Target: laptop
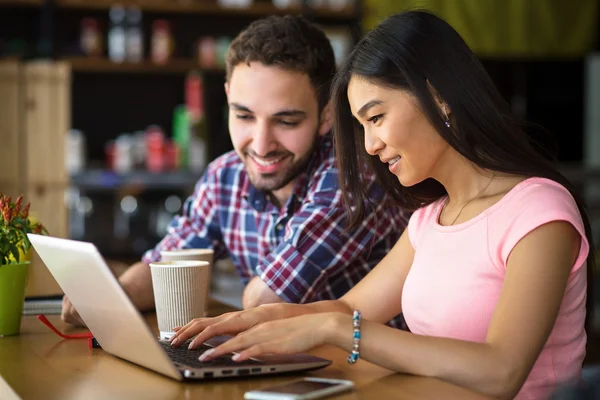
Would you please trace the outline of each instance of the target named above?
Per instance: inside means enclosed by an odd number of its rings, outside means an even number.
[[[110,354],[177,380],[192,379],[209,379],[272,374],[319,369],[329,365],[332,361],[306,354],[280,356],[272,355],[263,356],[237,363],[231,360],[231,354],[206,362],[201,362],[197,359],[204,351],[228,340],[231,336],[218,336],[207,341],[198,349],[188,350],[187,346],[171,347],[168,341],[160,341],[153,333],[143,317],[122,288],[95,246],[91,243],[31,234],[27,234],[31,243],[102,348]]]

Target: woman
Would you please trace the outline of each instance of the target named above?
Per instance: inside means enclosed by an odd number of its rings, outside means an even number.
[[[545,398],[558,383],[579,377],[585,352],[586,288],[591,267],[589,221],[566,181],[536,149],[509,115],[508,108],[474,54],[446,22],[426,12],[412,11],[390,17],[362,39],[336,77],[333,88],[336,150],[351,222],[358,225],[369,202],[360,178],[373,170],[398,204],[416,210],[396,246],[367,277],[340,299],[303,305],[275,304],[213,318],[197,319],[178,329],[171,342],[175,347],[198,333],[191,348],[217,334],[243,332],[234,339],[200,356],[203,361],[236,350],[238,361],[265,353],[297,353],[327,343],[350,351],[349,363],[361,358],[399,372],[436,377],[485,394],[503,398]],[[402,311],[412,333],[395,330],[383,324]]]

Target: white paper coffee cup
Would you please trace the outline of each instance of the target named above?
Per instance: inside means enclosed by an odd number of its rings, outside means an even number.
[[[206,261],[167,261],[163,262],[150,263],[154,296],[160,339],[169,339],[174,333],[172,329],[177,326],[183,326],[195,318],[204,317],[206,311],[210,278],[210,263]]]
[[[205,248],[196,248],[194,249],[186,249],[166,250],[160,252],[161,257],[161,261],[205,261],[210,263],[208,281],[212,284],[212,275],[214,250]],[[210,295],[210,289],[212,285],[209,285],[209,289],[206,294],[206,301],[208,305]]]
[[[214,249],[181,249],[177,250],[160,251],[161,261],[181,261],[185,260],[192,261],[207,261],[212,265],[213,261]]]

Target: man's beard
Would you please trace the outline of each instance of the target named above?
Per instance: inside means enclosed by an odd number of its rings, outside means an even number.
[[[271,192],[281,189],[287,185],[304,171],[310,160],[318,144],[318,140],[315,139],[312,148],[301,158],[289,165],[273,174],[264,174],[257,172],[254,168],[249,168],[248,163],[254,163],[254,161],[248,159],[252,157],[247,151],[244,153],[246,158],[245,163],[249,178],[255,188],[262,191]],[[266,155],[274,158],[280,155],[275,153],[271,155]],[[284,156],[289,157],[293,153],[289,153]]]

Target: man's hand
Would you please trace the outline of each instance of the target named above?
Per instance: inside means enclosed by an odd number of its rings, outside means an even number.
[[[263,304],[278,303],[285,301],[281,298],[272,290],[258,277],[255,277],[250,280],[245,289],[243,295],[242,304],[244,309],[252,308]]]
[[[119,282],[134,304],[141,312],[152,310],[155,306],[151,274],[149,265],[142,262],[138,262],[127,269],[123,274],[119,276]]]
[[[77,326],[86,327],[86,325],[83,321],[78,313],[75,309],[72,304],[65,295],[62,302],[62,309],[61,318],[63,322],[69,323]]]

